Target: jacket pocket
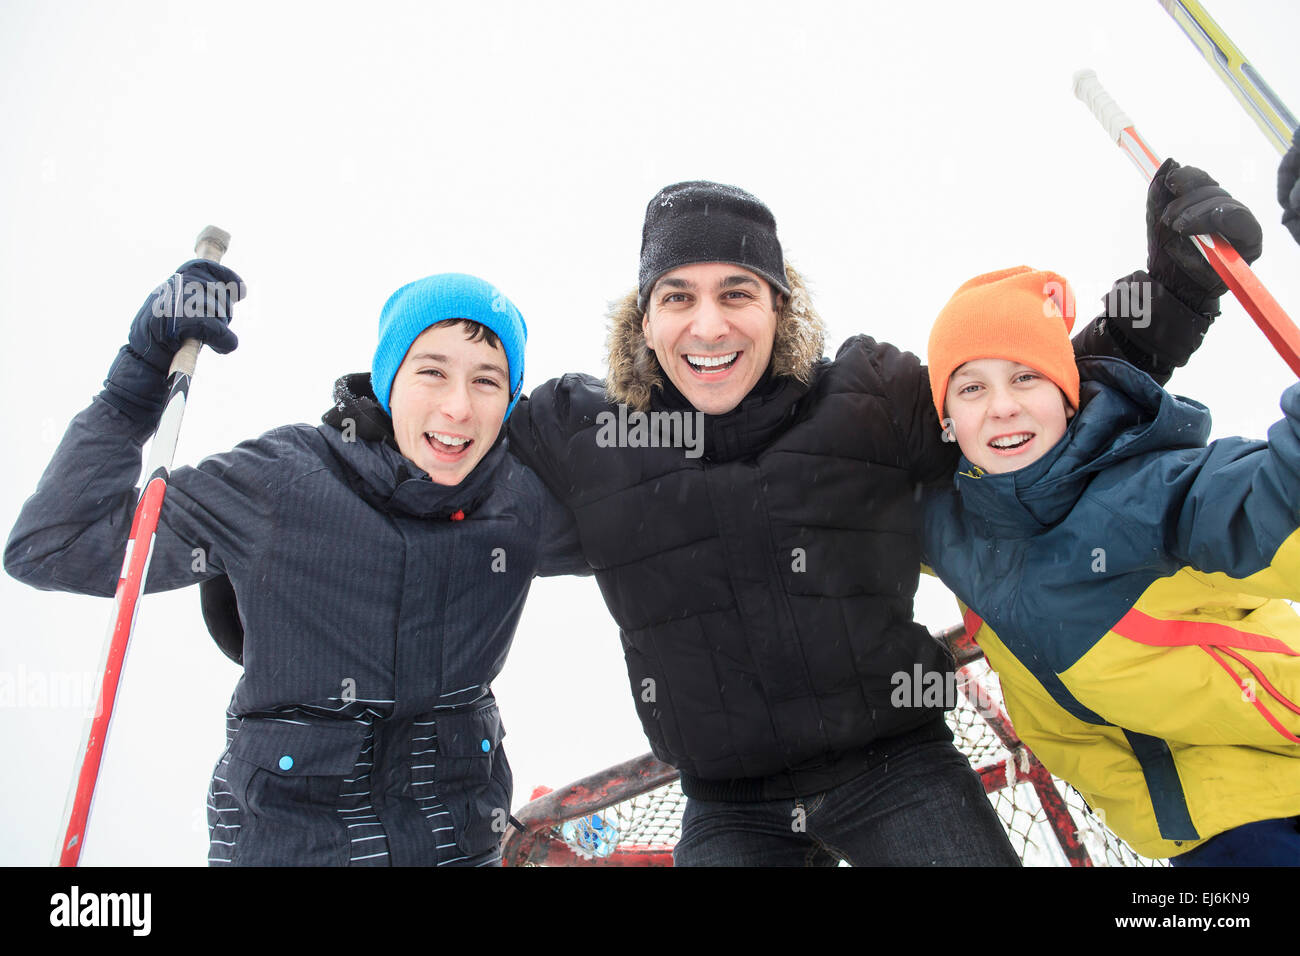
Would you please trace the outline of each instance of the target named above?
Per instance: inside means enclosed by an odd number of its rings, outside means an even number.
[[[457,845],[466,856],[474,856],[496,849],[503,836],[511,806],[512,774],[501,743],[505,733],[495,701],[490,700],[470,711],[441,713],[436,717],[437,749],[435,776],[437,794],[452,816]]]
[[[231,794],[241,811],[242,826],[231,860],[240,865],[347,865],[351,849],[346,828],[337,812],[338,798],[344,779],[355,765],[367,734],[366,725],[343,721],[308,722],[245,717],[230,746],[226,779]]]

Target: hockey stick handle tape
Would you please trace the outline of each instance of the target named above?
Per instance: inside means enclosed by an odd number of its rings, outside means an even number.
[[[219,263],[226,252],[231,238],[229,233],[212,224],[203,229],[197,238],[195,248],[196,256]],[[174,356],[169,370],[168,377],[179,371],[191,377],[194,373],[198,356],[203,343],[197,339],[186,339]]]
[[[1075,73],[1073,79],[1073,90],[1075,95],[1088,106],[1094,116],[1105,129],[1112,141],[1118,142],[1124,129],[1133,125],[1128,116],[1124,113],[1101,85],[1094,70],[1084,69]]]

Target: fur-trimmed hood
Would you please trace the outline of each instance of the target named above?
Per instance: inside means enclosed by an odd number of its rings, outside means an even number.
[[[644,312],[637,307],[637,290],[633,289],[612,305],[608,318],[606,396],[612,404],[625,404],[631,409],[646,411],[650,409],[653,389],[663,389],[665,375],[653,351],[647,346],[642,329]],[[771,365],[773,375],[788,377],[805,384],[810,382],[814,366],[822,358],[825,335],[824,324],[812,305],[808,291],[799,273],[788,262],[784,267],[791,292],[777,321]]]

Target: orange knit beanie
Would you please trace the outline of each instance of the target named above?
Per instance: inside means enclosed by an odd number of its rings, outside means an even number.
[[[1059,387],[1073,408],[1079,407],[1079,377],[1069,333],[1074,323],[1074,296],[1068,282],[1057,273],[1020,266],[978,276],[963,284],[939,313],[932,328],[928,346],[928,364],[934,404],[941,420],[949,378],[964,363],[975,359],[992,358],[1018,362],[1038,370]]]

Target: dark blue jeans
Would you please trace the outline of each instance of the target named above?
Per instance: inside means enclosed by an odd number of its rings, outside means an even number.
[[[674,851],[675,866],[835,866],[841,859],[854,866],[1019,866],[1019,860],[973,769],[952,743],[930,741],[905,749],[880,765],[832,789],[811,796],[762,802],[721,802],[688,799],[680,839]]]
[[[1220,833],[1189,852],[1170,858],[1170,865],[1177,867],[1282,866],[1300,866],[1300,816],[1254,822]]]

